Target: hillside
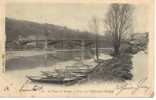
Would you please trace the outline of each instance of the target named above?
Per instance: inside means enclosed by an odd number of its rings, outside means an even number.
[[[95,37],[95,34],[87,32],[82,32],[78,30],[69,29],[69,28],[62,26],[55,25],[51,24],[46,24],[48,23],[43,24],[29,21],[21,20],[12,19],[7,17],[6,16],[5,24],[6,22],[5,26],[7,41],[10,41],[18,39],[19,35],[26,38],[27,37],[32,36],[32,35],[40,39],[44,39],[47,35],[49,39],[93,39],[94,41]],[[102,39],[103,35],[102,38],[100,35],[101,39]]]

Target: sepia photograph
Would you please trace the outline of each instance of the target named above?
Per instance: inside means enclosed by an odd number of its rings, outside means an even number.
[[[152,25],[149,20],[151,18],[149,15],[148,5],[144,4],[120,3],[68,3],[24,2],[7,2],[5,5],[5,14],[4,18],[5,28],[5,56],[4,65],[2,68],[4,76],[8,77],[10,84],[1,89],[5,91],[10,91],[11,87],[15,87],[18,92],[22,92],[22,95],[12,95],[15,96],[23,96],[42,97],[42,92],[51,92],[58,94],[63,92],[68,95],[80,97],[83,96],[85,97],[84,92],[92,92],[94,98],[95,91],[99,96],[98,85],[106,89],[99,88],[106,93],[112,92],[111,96],[117,96],[124,92],[124,89],[129,89],[132,96],[139,91],[145,91],[146,96],[149,97],[153,95],[153,91],[150,91],[150,86],[143,85],[149,79],[149,35],[153,34],[150,29]],[[84,95],[74,95],[75,90],[76,91]],[[40,92],[40,94],[32,95],[31,92]],[[113,88],[114,87],[120,91],[116,92]],[[136,87],[131,84],[128,83],[136,83]],[[95,88],[89,91],[89,87],[93,87]],[[50,97],[54,95],[48,94],[47,97]],[[31,95],[28,96],[29,91]],[[121,96],[128,96],[128,94]],[[111,86],[107,86],[108,83]],[[112,89],[110,91],[108,87]]]

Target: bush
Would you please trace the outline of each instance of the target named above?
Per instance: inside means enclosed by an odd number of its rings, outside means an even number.
[[[111,59],[103,61],[103,63],[102,63],[98,66],[96,67],[92,73],[89,73],[92,75],[89,75],[91,79],[107,80],[119,80],[117,81],[131,80],[133,76],[131,73],[131,69],[134,67],[132,67],[132,63],[131,58],[133,57],[129,54],[120,54],[120,55]]]
[[[112,74],[114,77],[115,78],[122,80],[131,80],[132,78],[131,70],[132,68],[132,63],[131,58],[132,56],[128,54],[121,54],[117,57],[113,58],[111,63],[110,64],[111,68],[112,66]]]

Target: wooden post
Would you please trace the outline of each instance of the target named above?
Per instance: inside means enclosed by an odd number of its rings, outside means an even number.
[[[45,61],[45,67],[47,67],[47,49],[48,45],[47,47],[48,43],[48,40],[45,40],[45,44],[44,51],[46,52],[44,57]]]
[[[81,60],[84,60],[85,52],[85,44],[84,40],[81,40]]]
[[[96,43],[95,47],[96,51],[96,57],[98,63],[99,58],[98,45],[98,36],[96,32],[96,38],[95,45]]]
[[[63,51],[64,40],[61,40],[61,47]]]

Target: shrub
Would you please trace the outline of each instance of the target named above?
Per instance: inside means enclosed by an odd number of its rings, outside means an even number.
[[[131,69],[134,67],[132,67],[132,63],[131,58],[133,57],[129,54],[120,54],[120,55],[111,59],[103,61],[101,64],[98,64],[100,65],[96,67],[92,73],[90,73],[89,78],[93,79],[97,80],[95,79],[104,80],[119,80],[117,81],[131,80],[133,76],[131,73]]]

